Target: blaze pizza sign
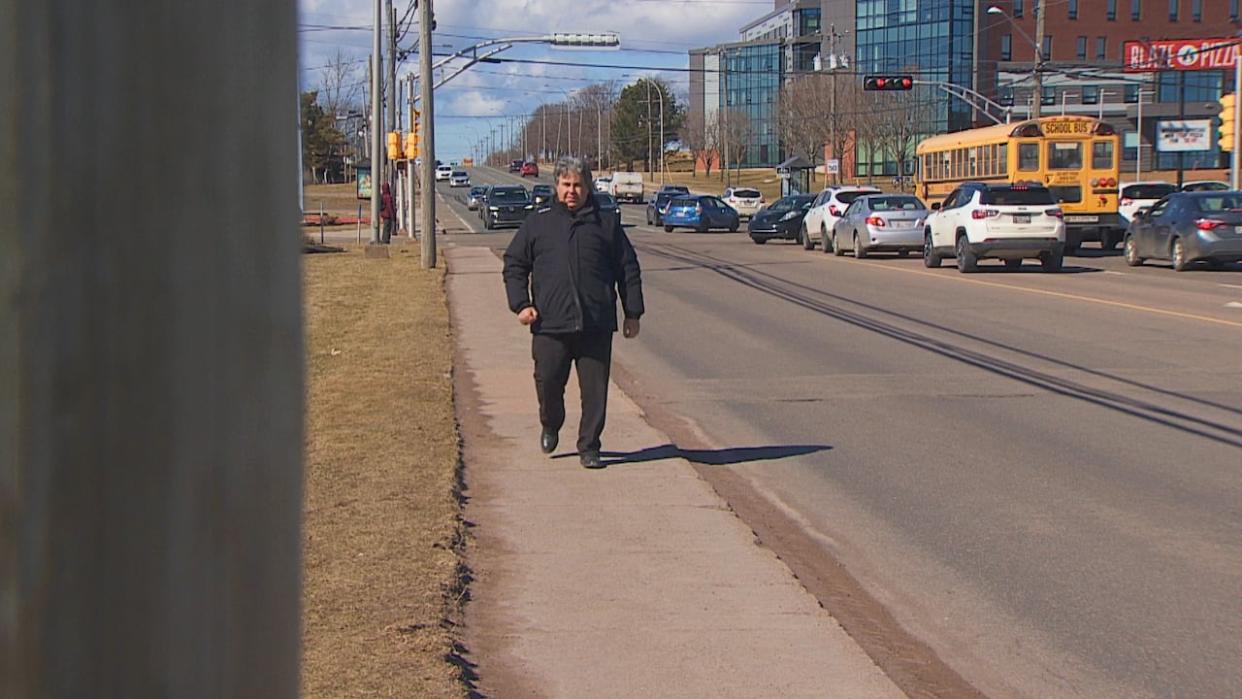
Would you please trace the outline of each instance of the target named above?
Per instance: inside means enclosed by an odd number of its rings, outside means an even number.
[[[1126,72],[1185,71],[1212,70],[1233,68],[1238,58],[1240,40],[1235,38],[1209,38],[1205,39],[1161,40],[1147,42],[1137,41],[1128,41],[1123,44],[1123,67]]]

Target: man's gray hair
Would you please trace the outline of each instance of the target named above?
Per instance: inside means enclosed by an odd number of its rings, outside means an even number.
[[[574,156],[563,156],[556,163],[554,167],[553,176],[554,181],[558,181],[562,176],[570,174],[576,174],[590,192],[593,188],[592,180],[593,181],[591,169],[585,160]]]

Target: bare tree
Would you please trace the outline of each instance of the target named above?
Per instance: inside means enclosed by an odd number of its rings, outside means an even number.
[[[699,109],[688,114],[684,127],[680,135],[681,142],[692,154],[692,177],[697,176],[697,166],[699,158],[704,158],[706,165],[707,173],[710,174],[710,162],[708,152],[705,115]]]
[[[719,134],[722,145],[729,156],[728,161],[723,164],[723,168],[729,168],[731,164],[736,169],[740,170],[740,164],[745,158],[744,150],[752,139],[754,132],[754,126],[748,114],[744,111],[736,109],[724,110],[720,120]]]
[[[778,102],[777,125],[781,141],[790,152],[805,158],[814,166],[823,154],[823,146],[830,138],[831,106],[830,79],[821,75],[808,75],[799,77],[782,86]]]
[[[323,68],[323,72],[318,93],[318,100],[333,125],[345,122],[347,131],[351,132],[357,129],[355,121],[362,118],[362,87],[365,81],[358,79],[359,65],[356,60],[347,58],[339,48],[335,54]],[[333,148],[333,152],[329,154],[329,160],[340,159],[346,152],[336,153],[337,148],[346,151],[355,139],[344,137]]]
[[[907,163],[913,162],[915,146],[927,134],[928,126],[931,122],[931,103],[922,92],[903,92],[899,93],[877,93],[877,101],[884,98],[884,103],[876,111],[873,138],[874,144],[885,157],[895,162],[897,166],[897,175],[904,178],[908,170]]]

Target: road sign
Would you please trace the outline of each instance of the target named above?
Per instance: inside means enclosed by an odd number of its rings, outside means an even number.
[[[826,174],[836,175],[840,174],[840,163],[839,159],[829,159],[826,161],[825,170]]]
[[[1175,152],[1206,151],[1211,149],[1212,120],[1178,120],[1158,121],[1157,126],[1157,150],[1161,152]]]
[[[1207,38],[1206,39],[1162,40],[1148,42],[1128,41],[1123,43],[1123,67],[1126,72],[1151,72],[1167,70],[1186,71],[1227,69],[1235,66],[1239,51],[1238,38]]]

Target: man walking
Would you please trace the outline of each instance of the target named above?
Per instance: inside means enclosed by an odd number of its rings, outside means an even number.
[[[565,417],[564,392],[572,362],[576,365],[582,404],[577,446],[582,466],[601,469],[600,439],[605,423],[613,334],[618,329],[616,303],[619,296],[624,313],[623,336],[637,337],[644,308],[639,264],[634,249],[624,232],[611,216],[602,216],[594,199],[591,171],[583,160],[566,156],[554,168],[555,198],[551,206],[529,215],[505,251],[503,272],[509,307],[532,332],[532,352],[542,428],[540,444],[544,454],[554,452]]]
[[[380,216],[382,223],[382,229],[381,242],[389,245],[394,231],[396,218],[396,210],[394,198],[392,194],[390,184],[386,182],[382,184],[382,190]]]

